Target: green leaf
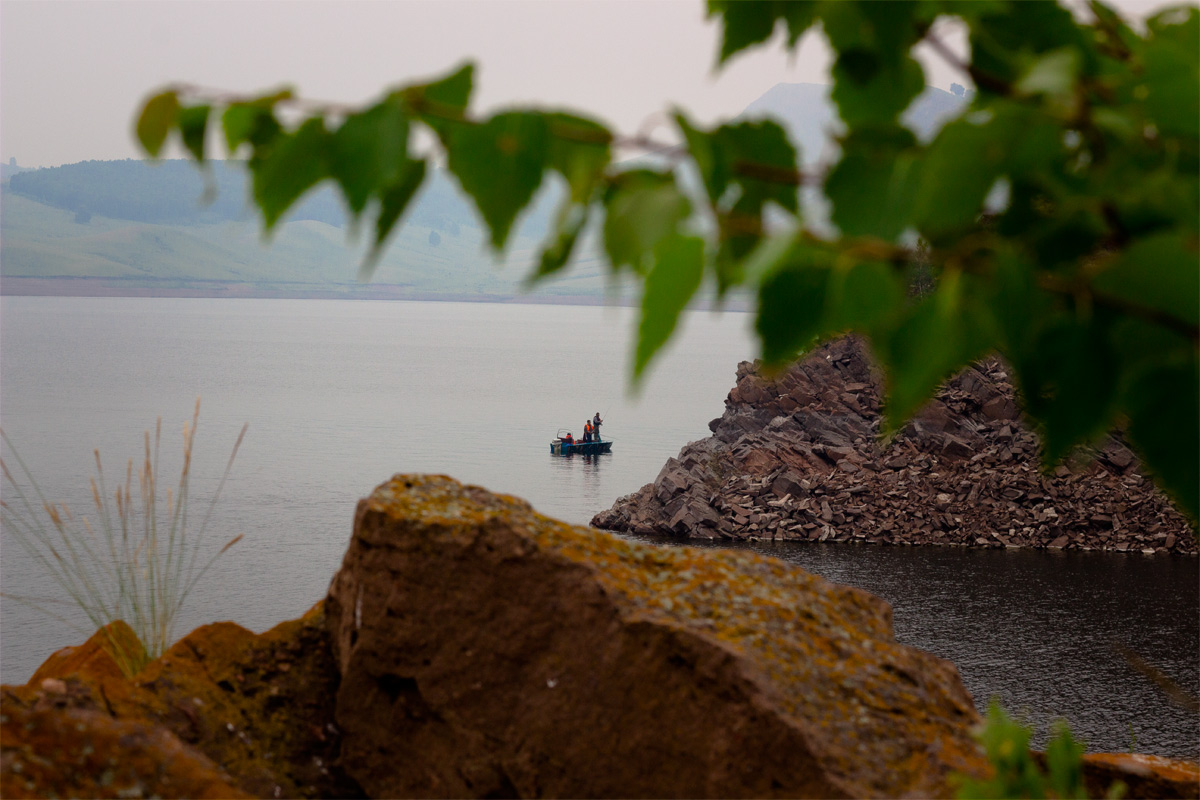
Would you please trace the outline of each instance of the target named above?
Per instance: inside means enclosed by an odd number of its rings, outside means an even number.
[[[994,333],[978,305],[965,296],[964,285],[968,283],[967,277],[955,272],[944,272],[935,292],[908,308],[889,330],[880,332],[872,341],[889,376],[889,392],[885,409],[886,430],[895,430],[927,401],[941,384],[959,369],[987,352],[995,344]]]
[[[654,251],[654,263],[646,278],[634,362],[634,381],[639,380],[651,359],[668,339],[676,326],[679,316],[699,287],[703,276],[705,243],[702,238],[677,235],[672,235],[660,241]]]
[[[1042,320],[1053,318],[1055,311],[1055,303],[1051,296],[1036,285],[1033,268],[1025,258],[1011,252],[1002,252],[995,261],[993,278],[987,303],[996,326],[1001,348],[1010,359],[1021,360],[1029,350],[1036,349],[1035,341],[1039,331],[1038,326]]]
[[[408,160],[394,182],[389,186],[385,186],[379,196],[379,215],[376,219],[376,239],[359,269],[359,282],[369,282],[383,252],[384,244],[416,193],[425,179],[425,160],[416,161]]]
[[[1054,50],[1035,58],[1016,83],[1015,88],[1018,92],[1026,95],[1045,94],[1068,94],[1074,90],[1081,66],[1080,52],[1076,48],[1067,47]]]
[[[256,149],[267,147],[282,131],[282,127],[274,116],[274,107],[277,103],[293,98],[292,90],[286,88],[248,101],[231,104],[223,114],[222,121],[228,152],[232,155],[241,144],[248,142]]]
[[[920,65],[908,53],[921,37],[924,27],[918,2],[897,2],[830,3],[823,6],[822,21],[837,56],[833,67],[834,87],[831,95],[843,120],[851,129],[863,123],[885,124],[893,122],[924,88],[924,74]]]
[[[496,251],[502,250],[516,216],[529,202],[540,185],[548,162],[548,129],[545,115],[534,112],[507,112],[496,115],[483,124],[453,126],[446,140],[449,170],[457,177],[463,188],[472,198],[491,231],[491,244]]]
[[[1200,257],[1196,239],[1177,232],[1164,232],[1137,241],[1129,247],[1107,268],[1095,277],[1092,284],[1095,290],[1144,308],[1152,312],[1164,314],[1194,329],[1200,322]]]
[[[970,29],[970,48],[974,70],[989,77],[990,81],[979,83],[979,92],[992,98],[1017,81],[1027,66],[1030,57],[1067,47],[1074,48],[1082,57],[1081,72],[1089,75],[1094,67],[1095,51],[1069,11],[1056,3],[1038,2],[1034,3],[1008,3],[981,10]],[[959,4],[969,8],[972,4]]]
[[[795,241],[788,249],[765,247],[756,253],[751,268],[756,272],[763,270],[758,258],[772,258],[774,262],[759,283],[756,329],[760,339],[763,359],[770,367],[788,363],[814,342],[830,334],[853,329],[869,333],[895,316],[903,306],[904,294],[902,283],[890,266],[875,262],[838,261],[835,252],[826,247]]]
[[[166,91],[152,97],[146,101],[136,123],[136,135],[144,150],[153,158],[158,157],[169,133],[176,123],[176,117],[180,107],[177,93],[173,91]]]
[[[557,216],[550,242],[544,245],[538,257],[538,266],[527,282],[530,286],[559,271],[567,264],[577,240],[588,220],[588,206],[584,204],[576,204],[568,201],[563,204]]]
[[[979,798],[1042,798],[1046,796],[1044,778],[1030,754],[1028,744],[1031,731],[1026,727],[1012,720],[994,698],[990,703],[984,728],[976,737],[983,743],[992,774],[987,780],[965,779],[957,794],[960,799],[973,800]]]
[[[882,128],[853,129],[842,141],[842,158],[825,179],[825,193],[833,205],[832,220],[845,236],[876,236],[889,241],[894,240],[909,226],[914,197],[918,184],[916,139],[910,131],[899,126],[889,126]]]
[[[708,17],[721,15],[723,23],[722,45],[717,63],[724,64],[734,53],[770,38],[779,19],[785,20],[787,28],[787,46],[792,49],[803,34],[815,21],[818,4],[805,0],[708,0]]]
[[[854,329],[870,334],[879,326],[886,323],[902,309],[905,301],[905,289],[893,266],[877,262],[858,262],[846,267],[840,264],[832,273],[829,288],[825,326],[828,331]]]
[[[1061,147],[1062,132],[1051,125],[1041,124],[1026,111],[1012,106],[997,106],[949,123],[929,146],[919,173],[919,188],[914,199],[913,218],[924,235],[933,240],[943,235],[975,228],[986,197],[998,179],[1011,171],[1031,171],[1057,156]]]
[[[467,62],[445,77],[424,84],[408,87],[405,91],[409,96],[419,97],[425,101],[460,110],[466,109],[473,86],[474,63]]]
[[[789,362],[810,345],[824,330],[825,306],[833,257],[827,250],[799,243],[781,255],[777,268],[763,280],[759,287],[758,310],[755,327],[760,339],[763,361],[773,366]]]
[[[399,104],[389,99],[359,113],[348,116],[331,138],[329,149],[330,172],[341,188],[350,209],[356,217],[362,212],[370,198],[385,187],[394,185],[411,167],[412,162],[408,157],[409,121]]]
[[[178,126],[184,146],[197,162],[203,162],[205,158],[205,140],[208,119],[212,108],[207,105],[199,105],[183,108],[178,113]]]
[[[1147,464],[1156,474],[1156,480],[1190,516],[1194,525],[1200,517],[1200,414],[1200,368],[1193,350],[1190,359],[1181,363],[1161,366],[1145,372],[1127,391],[1125,405],[1130,418],[1129,435]]]
[[[1145,69],[1146,109],[1161,134],[1188,137],[1194,141],[1200,134],[1200,71],[1198,67],[1197,42],[1200,38],[1200,14],[1195,7],[1157,15],[1148,23],[1153,34],[1143,54]],[[1181,21],[1174,24],[1167,22],[1177,18]]]
[[[769,120],[723,124],[707,132],[693,126],[682,113],[677,112],[675,118],[704,181],[706,190],[715,208],[725,212],[736,202],[744,200],[759,208],[769,199],[792,213],[799,213],[798,192],[797,153],[780,124]],[[736,196],[730,199],[729,190],[736,189]]]
[[[908,57],[895,66],[881,65],[873,52],[860,48],[841,51],[833,69],[835,87],[831,95],[838,107],[839,115],[848,126],[895,121],[924,87],[924,74],[918,62]]]
[[[444,141],[448,131],[462,121],[473,87],[474,64],[468,62],[445,77],[430,82],[406,87],[395,93],[410,111],[435,130]]]
[[[1045,753],[1048,775],[1048,785],[1054,797],[1065,800],[1078,798],[1084,800],[1088,797],[1084,781],[1082,757],[1086,747],[1074,739],[1068,725],[1060,720],[1054,727],[1054,734],[1047,745]]]
[[[563,176],[570,190],[570,200],[575,203],[588,203],[611,160],[612,133],[602,124],[582,117],[558,112],[545,114],[550,136],[548,166]]]
[[[566,265],[589,216],[589,208],[611,159],[612,133],[601,124],[578,116],[557,112],[545,114],[549,132],[548,167],[563,176],[568,186],[568,193],[561,204],[548,242],[544,244],[538,258],[538,266],[527,282],[531,285],[560,270]]]
[[[739,283],[742,275],[741,261],[752,252],[763,236],[763,209],[766,202],[772,201],[789,212],[798,213],[798,175],[796,171],[796,153],[782,128],[772,121],[730,123],[706,131],[696,128],[678,111],[675,117],[703,179],[718,224],[719,244],[715,262],[718,296],[722,298],[730,287]]]
[[[222,114],[222,124],[228,152],[232,155],[241,144],[249,140],[259,115],[264,113],[263,109],[247,104],[235,104],[229,106]]]
[[[423,182],[426,172],[426,161],[409,159],[400,173],[390,185],[382,188],[380,195],[380,209],[376,222],[375,240],[371,249],[360,267],[358,279],[361,283],[369,280],[381,256],[386,239],[403,214],[412,198]]]
[[[327,176],[327,148],[329,137],[322,118],[311,118],[304,122],[294,133],[281,135],[273,144],[264,158],[251,160],[250,167],[253,173],[253,192],[255,200],[263,214],[265,229],[270,230],[289,207],[310,188]]]
[[[229,106],[221,117],[228,151],[232,155],[241,144],[249,142],[255,149],[267,148],[283,131],[271,108],[249,104],[237,104]]]
[[[1106,327],[1097,320],[1082,321],[1067,315],[1060,315],[1052,325],[1044,325],[1034,344],[1015,365],[1028,414],[1043,425],[1044,450],[1043,459],[1047,465],[1055,464],[1080,441],[1098,435],[1109,427],[1116,409],[1119,378],[1116,359]]]
[[[627,265],[639,274],[645,271],[649,254],[662,240],[675,233],[678,227],[690,214],[690,203],[676,186],[673,175],[646,170],[634,170],[616,175],[605,195],[604,201],[606,212],[603,234],[605,248],[614,270]]]
[[[984,198],[1003,171],[1003,162],[1011,132],[991,118],[981,123],[971,119],[956,120],[945,127],[930,146],[922,169],[921,187],[915,200],[914,217],[923,233],[932,234],[973,225],[981,211]]]

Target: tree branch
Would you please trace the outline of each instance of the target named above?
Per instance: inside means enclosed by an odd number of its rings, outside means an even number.
[[[1012,92],[1012,86],[1005,81],[978,70],[974,65],[965,63],[937,37],[931,31],[924,34],[923,39],[946,63],[972,80],[976,85],[1003,96],[1009,96]]]

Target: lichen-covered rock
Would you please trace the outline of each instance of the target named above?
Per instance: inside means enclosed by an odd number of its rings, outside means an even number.
[[[174,742],[193,756],[220,765],[229,784],[248,794],[265,797],[361,797],[361,790],[336,765],[341,740],[332,714],[338,676],[329,646],[321,604],[299,620],[285,622],[260,636],[227,621],[198,628],[131,679],[124,678],[111,660],[105,661],[103,632],[99,632],[85,645],[60,651],[45,663],[27,686],[2,688],[0,706],[5,716],[38,713],[47,737],[63,732],[69,739],[53,747],[39,745],[38,752],[70,754],[80,741],[107,736],[115,724],[139,726],[148,740]],[[19,728],[6,729],[5,754],[27,746]],[[152,770],[141,778],[148,787],[156,779],[150,755],[133,766]],[[164,786],[154,791],[163,796],[187,796],[195,791]],[[0,772],[8,782],[12,766],[6,754]],[[85,782],[72,791],[78,796],[88,796],[91,790]],[[62,794],[54,783],[40,792]],[[57,756],[42,756],[55,763]]]
[[[1127,753],[1096,753],[1083,755],[1084,780],[1090,797],[1108,797],[1117,780],[1125,785],[1126,791],[1124,796],[1149,799],[1200,798],[1200,764],[1150,755]]]
[[[372,796],[512,796],[741,797],[947,796],[950,771],[980,774],[987,769],[969,732],[978,716],[953,664],[895,642],[887,603],[865,592],[833,584],[779,561],[746,552],[651,547],[542,517],[522,501],[438,476],[396,476],[359,504],[352,541],[325,604],[341,678],[336,705],[346,771]]]
[[[227,774],[164,727],[140,720],[118,719],[103,711],[58,705],[52,701],[32,706],[6,703],[0,715],[0,750],[3,754],[0,772],[0,797],[55,797],[135,798],[148,797],[237,798],[250,796],[230,782]]]
[[[62,648],[51,655],[37,670],[28,682],[38,687],[46,678],[61,678],[73,675],[83,675],[98,679],[103,677],[120,678],[125,676],[113,653],[114,645],[122,648],[130,660],[139,663],[145,661],[145,650],[134,631],[123,620],[118,620],[100,629],[82,645]]]

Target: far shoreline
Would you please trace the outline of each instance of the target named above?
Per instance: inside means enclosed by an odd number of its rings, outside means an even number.
[[[521,305],[596,306],[638,307],[638,298],[622,296],[509,294],[487,295],[464,293],[419,291],[397,284],[361,284],[354,282],[339,284],[256,284],[228,281],[194,279],[163,281],[164,285],[148,285],[148,279],[69,277],[42,278],[41,277],[0,277],[0,297],[98,297],[238,299],[347,300],[442,302],[464,302]],[[723,305],[723,311],[746,312],[751,310],[746,299],[732,298]],[[691,310],[710,310],[714,308],[713,300],[706,298],[691,305]]]

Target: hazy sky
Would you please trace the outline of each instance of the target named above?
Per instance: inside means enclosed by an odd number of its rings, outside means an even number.
[[[291,0],[0,0],[0,158],[28,166],[50,166],[83,160],[138,157],[130,132],[133,113],[147,92],[170,81],[185,81],[243,93],[290,83],[308,98],[357,103],[373,98],[386,86],[440,73],[470,57],[478,63],[473,109],[485,110],[511,104],[555,105],[589,112],[628,134],[655,122],[658,113],[677,103],[703,121],[732,116],[778,82],[828,82],[828,52],[819,36],[809,34],[795,57],[774,46],[741,56],[718,74],[713,69],[718,27],[704,17],[702,0],[373,0],[310,2]],[[947,90],[952,82],[968,83],[934,58],[925,58],[927,83]],[[1127,0],[1120,5],[1140,12],[1153,3]],[[944,34],[960,50],[966,47],[950,28]]]

